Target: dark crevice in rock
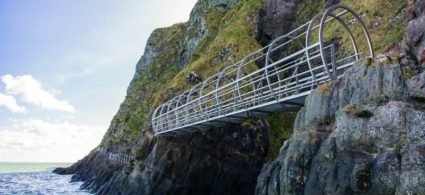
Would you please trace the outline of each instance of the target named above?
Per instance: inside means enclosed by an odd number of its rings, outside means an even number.
[[[367,110],[363,110],[354,114],[358,117],[367,119],[373,117],[374,115],[373,113]]]

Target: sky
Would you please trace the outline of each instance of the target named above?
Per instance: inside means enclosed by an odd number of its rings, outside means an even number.
[[[163,27],[188,20],[192,8],[197,0],[120,0],[0,0],[0,162],[74,162],[82,158],[92,149],[98,145],[125,96],[127,87],[134,73],[136,64],[142,54],[149,35],[155,28]]]

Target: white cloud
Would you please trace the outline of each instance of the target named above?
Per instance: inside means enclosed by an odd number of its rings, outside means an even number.
[[[26,108],[22,106],[19,106],[16,101],[14,97],[0,93],[0,107],[4,107],[15,113],[24,113],[26,112]]]
[[[93,74],[94,73],[97,71],[96,67],[87,67],[89,68],[84,68],[83,70],[78,72],[74,72],[63,74],[59,74],[56,76],[59,82],[62,83],[63,83],[70,79],[76,79]]]
[[[19,96],[21,97],[23,101],[30,103],[45,109],[65,111],[66,112],[75,112],[74,108],[71,104],[64,100],[58,100],[55,96],[56,91],[51,92],[44,89],[43,85],[37,80],[36,80],[30,75],[17,76],[15,77],[11,75],[5,75],[1,77],[1,81],[5,84],[6,93],[10,95]]]
[[[28,119],[24,120],[14,120],[12,126],[0,126],[0,161],[10,161],[18,159],[21,161],[41,161],[39,160],[58,162],[70,162],[78,160],[88,153],[92,149],[98,145],[104,133],[104,128],[98,127],[91,127],[84,125],[75,124],[65,121],[60,121],[52,122],[35,119]],[[14,156],[2,155],[12,153],[10,152],[14,151]]]

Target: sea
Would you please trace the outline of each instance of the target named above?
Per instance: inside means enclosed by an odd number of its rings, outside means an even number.
[[[57,167],[66,167],[72,164],[70,163],[4,163],[0,162],[0,195],[65,195],[83,195],[90,194],[86,191],[80,190],[81,182],[76,182],[70,183],[71,179],[71,175],[59,175],[52,173],[53,169]]]

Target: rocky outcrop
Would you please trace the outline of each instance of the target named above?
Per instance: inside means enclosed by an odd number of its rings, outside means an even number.
[[[420,75],[415,76],[411,79],[407,81],[407,85],[409,93],[411,97],[416,99],[419,101],[424,101],[425,99],[425,73],[421,73]]]
[[[425,124],[424,77],[425,73],[418,52],[422,43],[423,32],[416,28],[422,21],[421,17],[410,22],[407,28],[408,36],[399,45],[410,45],[390,54],[406,54],[390,58],[384,56],[355,65],[341,78],[321,86],[308,97],[305,107],[298,113],[292,138],[284,143],[278,158],[266,164],[263,168],[257,183],[256,194],[425,194]]]
[[[309,96],[305,108],[298,113],[293,135],[290,140],[286,141],[282,148],[280,156],[274,161],[267,163],[264,167],[258,179],[256,194],[409,194],[425,194],[424,184],[425,168],[425,111],[423,107],[424,103],[413,97],[425,95],[422,91],[408,89],[410,85],[415,85],[422,78],[424,73],[407,80],[403,75],[404,67],[397,62],[386,64],[378,62],[372,64],[358,64],[351,68],[342,78],[318,88]]]
[[[292,26],[293,22],[294,22],[295,18],[296,9],[298,2],[297,0],[266,0],[263,5],[259,13],[257,29],[256,36],[257,40],[264,46],[270,43],[275,38],[288,32],[292,28],[286,28]]]
[[[198,46],[203,39],[210,33],[211,33],[207,23],[207,19],[206,16],[209,11],[214,7],[219,9],[219,11],[223,12],[235,6],[240,0],[203,0],[197,2],[190,15],[190,18],[188,22],[188,26],[185,33],[184,42],[181,46],[183,48],[180,54],[181,59],[179,64],[181,68],[188,65],[193,55],[198,48]]]
[[[141,172],[139,178],[142,183],[140,190],[141,194],[252,194],[255,184],[255,180],[260,170],[267,150],[268,136],[267,127],[265,121],[256,121],[254,130],[250,126],[240,127],[239,125],[220,128],[177,138],[160,138],[155,145],[153,149],[144,162],[139,165]]]
[[[195,85],[203,81],[203,80],[199,75],[192,71],[190,72],[189,73],[185,75],[185,78],[187,81],[188,82]]]
[[[150,132],[145,132],[145,138],[136,149],[136,159],[133,164],[127,166],[111,162],[103,153],[94,151],[82,160],[67,169],[56,169],[54,173],[65,174],[74,174],[72,181],[84,181],[82,188],[98,194],[253,194],[257,175],[261,169],[268,147],[268,127],[266,122],[262,120],[254,120],[242,125],[232,125],[184,136],[154,138]]]

